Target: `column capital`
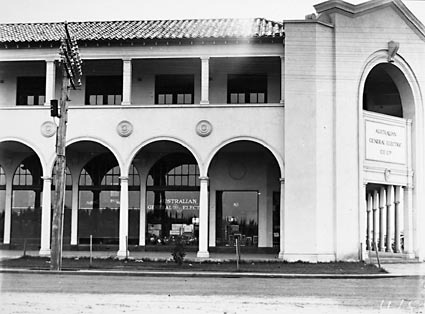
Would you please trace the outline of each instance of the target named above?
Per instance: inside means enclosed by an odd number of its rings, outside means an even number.
[[[51,181],[54,179],[52,177],[44,176],[40,177],[45,181]]]
[[[203,181],[206,182],[204,181],[208,182],[209,181],[209,177],[205,176],[200,176],[199,179],[201,181]]]
[[[281,184],[285,184],[285,178],[280,178],[279,180]]]
[[[130,57],[123,57],[122,59],[125,63],[127,61],[128,62],[132,61],[132,58]]]
[[[209,60],[210,58],[210,56],[201,56],[200,59],[203,60]]]
[[[128,181],[129,180],[128,176],[121,176],[119,177],[120,181]]]

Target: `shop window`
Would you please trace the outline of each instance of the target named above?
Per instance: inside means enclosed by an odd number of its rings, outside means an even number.
[[[17,168],[13,180],[13,185],[16,186],[31,186],[33,183],[33,178],[31,173],[29,169],[24,166],[26,165],[22,164]]]
[[[105,175],[102,180],[101,185],[106,186],[115,185],[119,185],[120,183],[120,178],[119,180],[120,175],[120,171],[119,166],[116,166],[108,171]]]
[[[2,167],[0,165],[0,190],[3,186],[5,187],[6,182],[6,178],[5,173]]]
[[[46,81],[45,77],[17,77],[17,105],[19,106],[26,105],[30,106],[35,105],[44,105],[45,101],[45,81]]]
[[[228,76],[228,85],[227,83],[228,92],[227,101],[231,104],[258,103],[267,103],[267,75],[251,75],[237,74],[233,74]]]
[[[81,186],[89,186],[93,185],[93,182],[91,177],[88,172],[84,169],[83,169],[80,175],[79,184]]]
[[[194,75],[157,75],[155,78],[155,104],[194,104]]]
[[[258,246],[258,191],[216,191],[216,218],[217,244],[221,246],[234,246],[236,242],[236,238],[238,238],[242,246]]]
[[[86,96],[85,101],[86,105],[120,105],[122,101],[122,90],[123,80],[122,76],[87,76],[86,79]]]

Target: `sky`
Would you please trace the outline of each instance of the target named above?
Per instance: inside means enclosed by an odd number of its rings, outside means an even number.
[[[84,21],[119,20],[146,20],[169,19],[206,18],[232,17],[236,18],[247,17],[261,17],[279,21],[297,19],[304,19],[305,15],[315,12],[313,5],[322,2],[321,0],[190,0],[0,0],[2,3],[0,7],[0,23],[41,22]],[[407,7],[425,24],[425,0],[403,0]],[[362,3],[366,0],[347,0],[354,4]]]

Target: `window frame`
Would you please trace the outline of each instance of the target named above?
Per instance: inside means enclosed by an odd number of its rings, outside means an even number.
[[[268,78],[267,74],[228,74],[227,79],[227,104],[260,104],[267,103]],[[257,100],[255,101],[251,101],[252,95],[255,95]],[[263,94],[263,101],[258,101],[261,94]],[[231,101],[235,96],[236,94],[237,101]]]
[[[195,78],[194,74],[156,74],[155,77],[155,104],[163,105],[178,104],[180,105],[185,104],[194,104],[194,90]],[[164,96],[164,102],[160,101],[160,96]],[[179,99],[182,95],[183,99],[183,102],[179,101]],[[190,95],[190,101],[185,99]],[[171,102],[169,101],[171,98]]]
[[[44,105],[46,97],[46,89],[45,91],[46,83],[46,76],[18,76],[16,79],[16,106],[37,106]],[[34,97],[34,100],[32,104],[28,104],[28,97]],[[25,99],[26,100],[21,102],[21,99]]]
[[[85,76],[85,105],[91,105],[95,106],[104,105],[121,105],[122,101],[123,93],[123,75],[95,75],[91,76]],[[96,103],[91,103],[90,101],[92,96],[96,96]],[[113,95],[113,103],[109,103],[109,97]]]

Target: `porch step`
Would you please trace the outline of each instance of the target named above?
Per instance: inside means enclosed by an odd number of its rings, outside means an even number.
[[[411,255],[400,253],[378,252],[379,258],[379,262],[382,264],[387,264],[406,263],[420,263],[418,259],[410,256]],[[378,263],[375,251],[370,251],[369,254],[367,262],[369,263],[376,264]]]

